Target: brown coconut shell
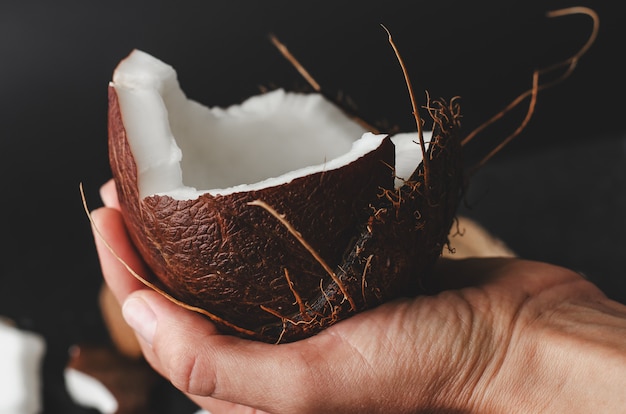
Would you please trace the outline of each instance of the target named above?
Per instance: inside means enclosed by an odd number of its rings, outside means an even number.
[[[446,243],[462,190],[462,173],[458,107],[443,102],[431,104],[431,114],[435,120],[431,142],[427,154],[429,187],[425,188],[423,162],[399,190],[394,188],[395,147],[388,136],[378,148],[344,167],[298,178],[286,184],[254,191],[218,196],[205,194],[194,200],[180,200],[158,195],[139,198],[137,168],[127,137],[116,91],[110,85],[108,121],[110,162],[124,219],[133,242],[153,273],[148,279],[180,302],[199,308],[224,332],[272,343],[293,341],[313,335],[344,318],[400,296],[417,294],[423,291],[422,283]]]
[[[580,58],[593,43],[597,34],[599,19],[593,10],[581,6],[548,12],[549,18],[581,13],[590,16],[594,23],[593,33],[579,52],[563,62],[533,72],[533,88],[520,95],[499,113],[460,141],[459,107],[454,100],[429,102],[427,109],[433,121],[431,141],[422,162],[400,188],[394,188],[394,145],[388,137],[374,150],[342,168],[308,175],[278,186],[221,196],[205,194],[194,200],[176,200],[167,196],[139,197],[137,168],[128,142],[115,88],[109,87],[109,156],[123,215],[131,237],[153,274],[149,282],[178,302],[198,310],[225,332],[267,342],[289,342],[310,336],[347,317],[398,297],[423,293],[431,280],[430,271],[446,244],[464,186],[461,146],[530,96],[529,110],[521,125],[479,163],[479,167],[524,129],[533,112],[538,91],[553,86],[569,76]],[[566,73],[551,82],[540,83],[539,76],[564,69]]]

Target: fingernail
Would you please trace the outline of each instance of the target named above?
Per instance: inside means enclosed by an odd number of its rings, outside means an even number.
[[[104,186],[102,186],[99,191],[99,194],[104,206],[108,207],[112,205],[112,202],[111,197],[108,191],[104,191],[106,187]]]
[[[118,204],[117,201],[117,194],[115,186],[113,179],[110,179],[100,187],[99,191],[100,197],[105,207],[114,207]]]
[[[157,323],[156,315],[146,301],[140,298],[130,298],[125,301],[122,308],[123,317],[130,327],[134,329],[138,335],[142,337],[148,344],[152,345],[152,343],[156,329]]]

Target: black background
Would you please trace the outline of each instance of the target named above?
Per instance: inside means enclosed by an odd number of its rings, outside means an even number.
[[[98,187],[110,177],[106,138],[107,84],[117,63],[136,47],[174,66],[184,91],[192,98],[209,105],[230,105],[258,92],[261,86],[301,87],[306,84],[268,41],[271,32],[284,42],[328,93],[349,95],[365,120],[405,130],[414,129],[405,82],[381,24],[391,31],[408,68],[418,100],[426,90],[434,97],[461,97],[464,130],[471,131],[531,85],[531,70],[564,60],[578,50],[590,34],[591,21],[586,15],[547,19],[546,11],[573,6],[589,6],[598,12],[601,20],[599,37],[569,80],[540,94],[535,115],[523,134],[474,176],[462,212],[479,220],[524,257],[554,262],[585,273],[615,299],[626,303],[626,216],[626,129],[623,123],[626,89],[622,63],[626,36],[619,2],[512,1],[438,2],[377,1],[355,2],[232,1],[31,1],[3,0],[0,4],[0,117],[3,245],[0,266],[0,314],[14,319],[21,327],[44,334],[48,342],[45,395],[46,412],[69,412],[60,373],[70,344],[107,341],[96,300],[101,277],[87,218],[82,208],[78,184],[83,182],[90,208],[99,207]],[[525,113],[519,110],[466,147],[470,166],[517,126]]]

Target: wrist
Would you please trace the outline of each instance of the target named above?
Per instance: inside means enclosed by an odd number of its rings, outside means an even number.
[[[507,357],[492,384],[496,384],[483,398],[485,409],[477,412],[561,413],[620,412],[626,405],[626,341],[626,306],[606,300],[600,302],[584,303],[568,303],[542,315],[521,331],[518,339],[513,339],[514,346],[517,351]]]

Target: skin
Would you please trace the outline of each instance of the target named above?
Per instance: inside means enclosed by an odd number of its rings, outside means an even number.
[[[109,250],[102,239],[136,272],[146,274],[145,265],[130,243],[120,212],[112,180],[100,189],[105,206],[91,212],[97,233],[94,237],[105,281],[121,305],[126,322],[136,330],[146,361],[196,403],[212,413],[388,413],[443,412],[447,413],[620,412],[626,404],[626,306],[609,299],[593,284],[574,271],[548,264],[511,258],[441,260],[436,273],[443,286],[440,294],[397,300],[349,318],[308,339],[289,344],[271,345],[220,334],[206,318],[178,307],[138,282]]]

